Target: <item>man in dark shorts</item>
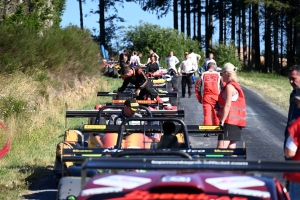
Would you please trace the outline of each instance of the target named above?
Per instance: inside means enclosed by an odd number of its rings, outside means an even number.
[[[153,84],[148,78],[147,76],[141,68],[134,68],[127,66],[125,66],[121,71],[121,76],[124,81],[122,85],[118,90],[118,95],[121,96],[123,91],[125,91],[126,87],[130,83],[136,86],[135,87],[136,91],[135,92],[137,101],[138,100],[144,100],[144,96],[146,95],[150,95],[152,99],[156,97],[156,99],[160,105],[160,108],[163,104],[163,102],[161,99],[158,95],[158,92],[154,89]]]

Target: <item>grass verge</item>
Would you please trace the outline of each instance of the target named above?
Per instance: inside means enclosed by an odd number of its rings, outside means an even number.
[[[11,113],[6,115],[2,109],[2,115],[9,130],[9,134],[12,139],[12,148],[8,155],[3,158],[0,162],[0,173],[1,177],[0,184],[0,199],[22,199],[22,195],[26,192],[31,184],[43,176],[45,172],[51,170],[54,161],[56,145],[63,137],[64,131],[71,127],[75,127],[80,126],[81,122],[86,122],[87,119],[80,119],[72,120],[68,123],[68,127],[65,127],[65,117],[66,106],[70,109],[93,109],[95,104],[111,101],[111,98],[100,98],[95,96],[97,91],[111,91],[121,84],[119,79],[111,79],[104,77],[97,77],[91,78],[83,76],[79,79],[65,81],[50,78],[46,80],[47,83],[34,80],[33,76],[29,76],[22,73],[16,73],[12,76],[1,76],[2,84],[0,91],[2,97],[0,104],[3,108],[8,107],[5,111]],[[3,146],[7,138],[6,133],[0,132],[0,145]],[[53,83],[57,81],[61,82],[58,85]],[[70,88],[70,82],[73,82]]]

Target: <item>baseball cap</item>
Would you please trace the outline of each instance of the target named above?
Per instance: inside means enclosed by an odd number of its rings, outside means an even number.
[[[126,106],[131,108],[132,111],[136,111],[139,105],[136,101],[137,100],[133,99],[130,98],[128,99],[124,102],[124,106],[125,104]]]
[[[231,72],[236,73],[236,72],[238,68],[233,65],[232,63],[228,63],[224,64],[224,65],[222,69],[222,72]]]
[[[190,53],[186,52],[185,51],[184,55],[188,55]]]

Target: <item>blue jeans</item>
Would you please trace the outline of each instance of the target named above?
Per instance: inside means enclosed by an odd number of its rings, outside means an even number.
[[[290,199],[293,200],[299,200],[300,198],[300,183],[298,183],[290,181],[289,184],[289,191]]]

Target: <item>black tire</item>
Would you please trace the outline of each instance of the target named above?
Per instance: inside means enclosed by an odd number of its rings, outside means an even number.
[[[113,73],[112,77],[114,78],[118,78],[118,69],[114,68],[113,69]]]
[[[113,72],[114,68],[108,67],[108,76],[111,77],[113,76]]]
[[[104,71],[104,75],[106,75],[107,77],[108,73],[108,66],[105,66]]]

